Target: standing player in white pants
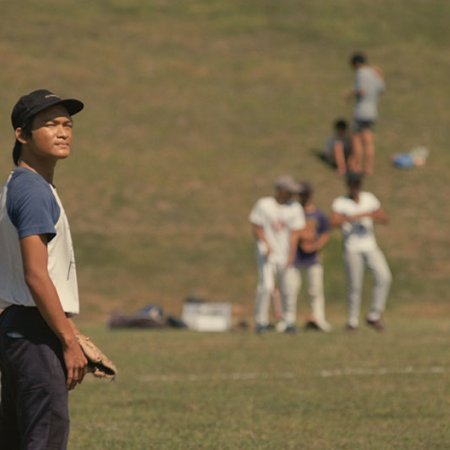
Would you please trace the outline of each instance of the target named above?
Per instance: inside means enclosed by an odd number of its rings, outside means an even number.
[[[348,189],[348,195],[337,197],[332,204],[331,226],[340,227],[343,235],[343,255],[347,275],[348,291],[348,312],[347,329],[352,330],[358,328],[361,303],[361,295],[365,266],[369,269],[373,276],[374,283],[370,310],[366,317],[366,323],[380,332],[384,327],[381,316],[384,310],[391,283],[392,276],[384,255],[377,244],[374,233],[374,222],[387,224],[387,215],[382,209],[379,201],[372,193],[361,190],[362,182],[362,173],[349,172],[346,177],[346,181]]]
[[[281,326],[277,327],[277,331],[295,332],[297,298],[300,285],[300,279],[298,269],[294,266],[297,244],[300,232],[306,226],[302,206],[292,198],[298,191],[299,185],[291,176],[285,175],[277,178],[274,185],[275,191],[274,196],[265,197],[258,200],[251,212],[249,218],[257,243],[257,250],[258,280],[255,303],[255,319],[257,332],[262,332],[268,330],[270,301],[276,285],[279,289],[282,303],[282,317]]]
[[[299,198],[304,210],[306,222],[306,226],[301,235],[298,245],[296,263],[300,270],[301,276],[306,278],[312,316],[306,322],[305,328],[313,329],[327,332],[331,330],[331,326],[327,321],[325,317],[325,306],[324,283],[323,266],[320,259],[320,252],[329,239],[329,222],[327,217],[324,212],[315,205],[313,201],[313,189],[310,183],[306,182],[301,182],[299,192]]]

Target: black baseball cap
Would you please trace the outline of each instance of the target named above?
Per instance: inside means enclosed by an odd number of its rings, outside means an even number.
[[[22,128],[30,124],[31,120],[40,112],[52,106],[61,105],[65,107],[71,116],[79,112],[83,109],[84,105],[80,100],[69,98],[71,99],[63,99],[46,89],[39,89],[23,96],[19,99],[13,108],[11,115],[11,121],[14,131],[18,128]],[[13,150],[13,159],[15,164],[17,165],[21,149],[21,143],[16,140]]]

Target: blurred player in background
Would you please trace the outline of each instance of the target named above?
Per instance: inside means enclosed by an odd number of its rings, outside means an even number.
[[[333,134],[327,141],[322,155],[324,160],[329,164],[336,168],[339,175],[344,175],[347,171],[348,160],[351,154],[351,136],[349,135],[348,124],[346,120],[341,118],[335,120],[333,124]]]
[[[363,177],[361,173],[348,172],[346,178],[348,194],[340,196],[333,201],[332,205],[331,226],[340,227],[343,235],[343,254],[347,277],[348,310],[347,329],[354,330],[358,328],[361,305],[361,299],[364,271],[367,266],[373,277],[372,301],[370,309],[366,317],[367,324],[379,331],[383,330],[384,326],[382,319],[391,283],[391,273],[383,253],[377,244],[374,233],[374,222],[383,224],[387,223],[388,219],[386,214],[381,207],[380,201],[372,193],[361,190]]]
[[[297,298],[300,285],[299,272],[295,265],[296,251],[299,234],[306,224],[302,207],[293,197],[298,192],[299,184],[290,175],[284,175],[276,179],[274,185],[274,195],[261,198],[255,204],[250,214],[249,218],[256,241],[257,247],[257,254],[258,280],[255,303],[255,324],[257,333],[266,331],[269,327],[269,318],[270,300],[275,291],[275,286],[279,288],[282,307],[282,318],[277,327],[277,331],[296,332],[296,312]]]
[[[310,329],[314,329],[327,332],[332,329],[325,317],[324,274],[323,267],[320,258],[320,252],[329,239],[329,222],[326,214],[315,205],[313,201],[313,189],[311,184],[307,182],[301,182],[299,190],[299,196],[300,202],[303,207],[306,221],[306,228],[302,231],[297,250],[296,264],[300,269],[302,277],[306,276],[307,288],[311,309],[311,316],[307,321],[305,327]]]
[[[364,53],[358,52],[351,56],[350,63],[355,72],[354,86],[344,94],[346,98],[353,98],[355,101],[353,116],[352,145],[352,154],[350,160],[351,170],[357,172],[362,171],[370,176],[374,169],[375,147],[373,129],[378,116],[378,103],[380,95],[385,91],[385,85],[382,72],[378,67],[369,65],[367,57]]]

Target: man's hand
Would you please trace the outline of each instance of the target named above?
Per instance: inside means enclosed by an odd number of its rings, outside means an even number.
[[[287,268],[294,266],[296,261],[296,255],[295,253],[293,254],[289,254],[286,265],[286,269]]]
[[[70,391],[79,383],[81,383],[86,372],[87,362],[76,339],[74,324],[67,318],[65,313],[62,308],[58,293],[48,272],[48,262],[47,239],[45,235],[31,235],[20,240],[21,250],[25,281],[34,299],[36,306],[43,318],[61,342],[63,350],[63,354],[67,372],[67,387]]]
[[[379,223],[383,224],[387,223],[388,219],[388,218],[385,212],[380,207],[378,210],[372,211],[357,214],[349,216],[345,216],[347,221],[350,222],[356,222],[362,219],[363,218],[368,217]]]
[[[347,89],[342,92],[342,97],[347,101],[352,98],[353,94],[353,90],[351,89]]]
[[[73,342],[71,342],[67,345],[63,347],[63,353],[67,372],[67,376],[66,385],[69,390],[73,390],[77,384],[81,384],[82,381],[87,371],[87,360],[82,351],[80,346],[74,336]]]

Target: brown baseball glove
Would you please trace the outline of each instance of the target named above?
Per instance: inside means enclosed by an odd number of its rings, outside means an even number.
[[[88,361],[87,372],[92,374],[98,378],[104,378],[113,380],[117,374],[117,369],[113,362],[94,344],[90,338],[80,333],[76,335],[79,344],[84,354]]]

